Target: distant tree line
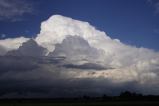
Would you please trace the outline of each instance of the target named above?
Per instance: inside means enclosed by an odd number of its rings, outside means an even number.
[[[15,99],[0,99],[0,102],[39,102],[37,103],[42,102],[48,102],[46,103],[51,102],[82,102],[80,101],[85,102],[93,102],[91,101],[95,102],[108,101],[159,101],[159,95],[141,95],[143,94],[127,91],[123,92],[121,92],[120,95],[116,96],[109,96],[105,94],[104,94],[100,97],[93,97],[85,95],[81,97],[67,98],[36,98],[32,99],[32,98],[27,99],[23,98]]]
[[[83,99],[91,100],[92,99],[106,101],[112,101],[110,100],[114,101],[115,100],[120,101],[124,100],[125,102],[125,100],[130,101],[142,101],[140,100],[147,101],[159,101],[159,95],[145,95],[138,93],[127,91],[123,91],[125,92],[121,92],[120,95],[116,96],[109,96],[105,94],[103,96],[99,97],[93,97],[87,96],[83,96]]]

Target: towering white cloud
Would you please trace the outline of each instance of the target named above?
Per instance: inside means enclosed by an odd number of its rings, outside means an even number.
[[[147,65],[151,64],[155,64],[154,63],[150,61],[158,61],[159,55],[159,53],[149,49],[143,48],[138,48],[121,43],[120,40],[116,39],[111,39],[108,35],[107,37],[106,33],[98,30],[87,22],[80,21],[70,18],[59,15],[53,15],[47,20],[43,22],[42,21],[40,34],[36,37],[36,41],[42,46],[46,48],[50,51],[53,51],[55,46],[55,44],[60,43],[68,36],[79,36],[86,40],[90,45],[91,46],[95,48],[100,49],[105,51],[105,56],[102,58],[105,63],[117,68],[131,67],[133,65],[137,65],[134,67],[139,67],[140,69],[138,70],[141,70],[141,67],[145,67],[140,65],[146,63],[147,61]]]
[[[98,43],[100,43],[97,41],[103,41],[104,38],[104,41],[110,39],[105,33],[98,30],[97,30],[87,22],[77,21],[79,20],[74,20],[70,18],[58,15],[54,15],[47,20],[43,22],[42,22],[41,26],[41,30],[39,35],[37,36],[36,41],[43,46],[49,49],[49,51],[53,51],[56,43],[61,43],[63,39],[70,35],[73,36],[79,36],[87,40],[91,45],[96,47],[100,47]]]

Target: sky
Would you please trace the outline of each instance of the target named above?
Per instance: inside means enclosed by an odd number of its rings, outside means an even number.
[[[42,21],[47,20],[51,16],[57,14],[69,17],[83,21],[87,21],[98,29],[105,32],[112,38],[116,38],[123,42],[123,43],[139,47],[143,47],[153,49],[159,52],[159,41],[158,43],[159,35],[159,4],[158,0],[75,0],[35,0],[21,0],[20,2],[17,0],[0,0],[0,35],[1,35],[0,39],[10,38],[14,38],[19,36],[32,37],[36,37],[40,32],[40,25]]]
[[[124,91],[130,91],[147,95],[159,95],[159,44],[158,40],[159,36],[159,24],[158,20],[159,14],[159,0],[75,0],[0,0],[0,79],[0,98],[34,98],[79,97],[84,95],[95,96],[100,96],[104,94],[109,95],[118,95]]]

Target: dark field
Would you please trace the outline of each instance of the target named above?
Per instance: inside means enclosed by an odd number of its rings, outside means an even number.
[[[60,102],[56,103],[58,102],[54,103],[55,102],[51,103],[24,103],[26,102],[20,103],[0,103],[0,106],[159,106],[159,101],[154,102],[150,101],[134,101],[136,102],[122,101],[123,102],[119,101],[117,103],[117,101],[115,102],[78,102],[72,103],[74,102],[70,103],[72,102]]]
[[[22,98],[20,99],[0,99],[0,106],[159,106],[159,96],[149,95],[145,95],[134,93],[132,93],[128,91],[124,92],[123,92],[118,96],[110,96],[104,95],[100,97],[94,97],[86,96],[86,95],[82,97],[68,98],[45,98],[27,99]]]
[[[0,104],[0,106],[159,106],[159,101],[145,101],[141,100],[137,101],[136,100],[131,101],[130,99],[130,101],[126,101],[122,100],[123,101],[117,100],[102,101],[100,100],[6,100],[2,101],[1,99]]]

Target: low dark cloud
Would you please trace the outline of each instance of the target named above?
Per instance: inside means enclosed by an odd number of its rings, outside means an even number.
[[[77,97],[85,95],[94,96],[100,96],[104,94],[111,95],[117,95],[121,92],[127,90],[147,94],[152,93],[156,94],[159,90],[151,88],[149,87],[151,86],[155,87],[149,83],[145,85],[146,84],[141,84],[140,85],[138,81],[129,81],[118,83],[119,82],[114,82],[110,79],[101,77],[91,78],[75,78],[71,75],[69,77],[67,73],[73,70],[66,67],[61,67],[61,65],[67,66],[67,64],[63,64],[63,60],[59,60],[55,58],[49,59],[51,58],[37,57],[39,58],[27,57],[4,56],[0,57],[0,81],[1,85],[0,90],[0,97],[3,98],[35,98],[62,97]],[[83,66],[78,66],[80,72],[84,72]],[[78,74],[78,70],[74,70],[74,72]],[[94,67],[94,70],[98,71],[96,67]],[[91,67],[92,69],[93,71],[93,67]],[[89,71],[89,69],[85,71]],[[57,61],[59,62],[54,62]],[[86,67],[87,69],[87,64]]]
[[[67,64],[63,65],[63,67],[68,68],[82,69],[87,70],[92,70],[90,69],[97,70],[102,70],[113,69],[111,68],[107,68],[98,64],[92,63],[84,63],[86,64],[79,65],[71,64]]]
[[[6,51],[4,47],[0,45],[0,55],[4,55],[6,52]]]
[[[158,94],[158,82],[158,78],[156,77],[158,68],[158,64],[151,64],[151,66],[155,68],[151,68],[151,72],[144,72],[137,74],[129,70],[125,70],[114,68],[112,68],[108,65],[104,65],[100,63],[91,62],[91,57],[96,57],[92,59],[97,58],[100,52],[96,49],[90,46],[87,41],[79,37],[68,36],[62,43],[55,46],[55,51],[50,53],[48,56],[45,56],[45,49],[37,44],[33,39],[29,40],[25,42],[16,50],[10,51],[4,56],[0,56],[0,85],[1,83],[0,92],[0,98],[36,98],[69,97],[77,97],[85,95],[94,96],[100,96],[104,94],[111,95],[117,95],[121,92],[127,90],[140,93],[147,94]],[[142,65],[147,66],[147,63],[141,64],[140,69]],[[80,57],[81,55],[86,57],[85,59]],[[75,60],[71,61],[68,61],[70,58]],[[62,55],[57,55],[62,53],[66,55]],[[76,64],[76,62],[81,62],[80,64]],[[92,54],[96,52],[98,54]]]
[[[22,57],[8,56],[0,56],[0,67],[1,73],[3,72],[5,73],[9,71],[17,72],[19,71],[23,71],[32,70],[36,68],[37,68],[38,64],[35,62],[34,61],[36,60],[26,57]]]

